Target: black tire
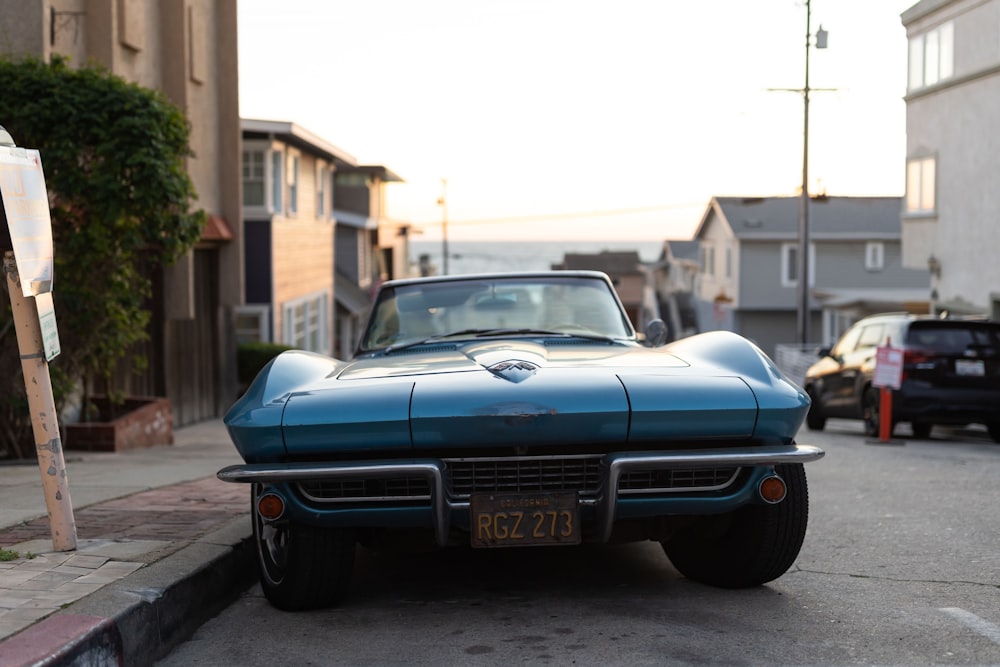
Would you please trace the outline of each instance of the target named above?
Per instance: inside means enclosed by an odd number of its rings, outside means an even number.
[[[914,439],[929,439],[933,424],[925,422],[913,421],[915,422],[911,422],[911,428]]]
[[[256,513],[256,500],[261,488],[254,483],[252,495],[253,534],[257,553],[259,579],[265,596],[274,607],[287,611],[295,611],[333,606],[341,600],[349,587],[353,572],[355,552],[355,537],[352,530],[319,528],[289,522],[267,523]]]
[[[728,588],[743,588],[757,586],[778,578],[789,569],[797,557],[805,536],[808,520],[808,488],[803,464],[783,464],[776,467],[776,471],[787,483],[787,497],[776,505],[749,505],[724,515],[698,517],[693,524],[661,544],[677,571],[690,579],[713,586]]]
[[[806,417],[806,424],[809,429],[815,431],[822,431],[825,427],[827,418],[822,412],[814,393],[811,389],[807,391],[811,402],[809,410]]]
[[[875,387],[869,387],[864,391],[862,409],[865,435],[874,438],[880,437],[880,389]],[[890,426],[889,433],[889,437],[892,437],[895,426],[895,421]]]

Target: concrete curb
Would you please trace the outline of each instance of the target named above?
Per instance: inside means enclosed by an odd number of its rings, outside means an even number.
[[[248,517],[244,516],[232,520],[222,528],[202,536],[187,546],[76,602],[0,644],[0,667],[54,667],[66,665],[86,665],[90,667],[121,665],[144,667],[167,655],[173,648],[190,637],[196,629],[227,606],[256,579],[255,556]]]

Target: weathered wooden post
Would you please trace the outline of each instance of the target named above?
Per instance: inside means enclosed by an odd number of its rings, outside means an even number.
[[[77,548],[76,528],[48,363],[60,352],[51,295],[52,269],[51,223],[40,158],[37,151],[17,148],[9,134],[0,125],[0,193],[4,204],[0,207],[5,229],[3,267],[6,278],[32,424],[38,462],[50,525],[53,548],[57,551],[71,551]]]

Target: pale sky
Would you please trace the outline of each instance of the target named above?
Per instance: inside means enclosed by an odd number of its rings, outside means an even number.
[[[294,122],[368,164],[383,164],[407,181],[387,186],[389,217],[423,228],[422,240],[440,239],[442,179],[447,179],[448,239],[541,239],[654,240],[690,237],[712,195],[796,195],[802,179],[803,102],[801,93],[768,90],[804,86],[806,11],[804,0],[386,0],[239,0],[240,109],[242,117]],[[837,89],[811,94],[809,191],[840,195],[903,195],[907,40],[899,16],[917,0],[812,0],[812,33],[821,25],[828,33],[828,49],[810,49],[810,87]]]

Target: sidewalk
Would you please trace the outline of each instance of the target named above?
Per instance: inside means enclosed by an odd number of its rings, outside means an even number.
[[[0,666],[84,664],[133,665],[151,664],[221,608],[253,581],[254,572],[250,533],[248,485],[227,484],[214,478],[217,469],[240,461],[220,419],[176,429],[174,445],[116,453],[65,452],[69,491],[73,501],[78,542],[75,552],[53,552],[38,463],[0,464],[0,549],[19,554],[14,560],[0,562]]]

